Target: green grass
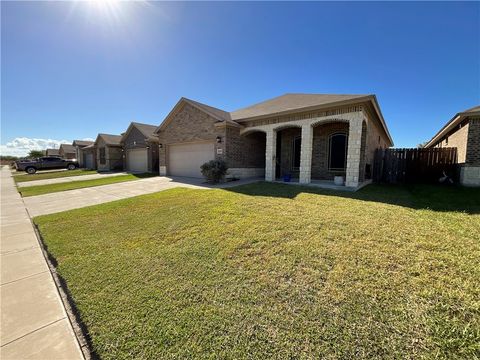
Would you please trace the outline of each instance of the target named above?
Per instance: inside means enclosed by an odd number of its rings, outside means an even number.
[[[50,179],[67,177],[85,175],[96,174],[98,171],[92,170],[76,169],[78,170],[68,170],[70,171],[63,170],[52,172],[38,172],[34,174],[22,174],[13,176],[14,180],[18,183],[19,182],[26,182],[30,181]]]
[[[50,254],[56,260],[58,273],[65,281],[88,332],[96,354],[105,359],[183,359],[187,358],[254,359],[276,358],[329,359],[478,359],[480,355],[480,189],[443,188],[430,186],[408,187],[369,186],[356,193],[331,192],[289,185],[260,183],[224,190],[174,189],[158,193],[35,218]]]
[[[96,186],[105,185],[116,183],[136,180],[149,177],[156,176],[156,174],[129,174],[125,175],[120,175],[112,177],[107,177],[103,178],[80,181],[43,185],[32,186],[24,187],[19,187],[18,190],[23,197],[34,196],[50,193],[83,188]]]

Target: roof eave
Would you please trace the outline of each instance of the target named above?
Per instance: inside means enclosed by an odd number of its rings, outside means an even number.
[[[288,115],[300,112],[305,112],[318,110],[333,107],[341,106],[350,104],[355,103],[363,102],[368,99],[372,97],[372,94],[367,96],[361,97],[354,99],[332,102],[325,104],[311,106],[293,109],[272,113],[250,117],[247,117],[239,119],[231,119],[238,123],[249,121],[256,120],[278,116]]]
[[[425,148],[431,147],[433,146],[444,136],[457,125],[464,119],[467,117],[461,114],[463,113],[457,113],[454,117],[447,122],[432,138],[425,146]]]

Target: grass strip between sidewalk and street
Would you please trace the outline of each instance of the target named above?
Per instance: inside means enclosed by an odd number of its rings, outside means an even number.
[[[18,175],[14,174],[13,178],[16,183],[22,182],[26,182],[38,180],[42,180],[60,178],[78,176],[95,174],[99,173],[95,170],[76,169],[78,170],[62,170],[51,172],[38,172],[34,174],[22,174]]]
[[[143,173],[145,174],[130,174],[111,177],[81,181],[43,185],[24,187],[18,189],[22,196],[25,197],[41,195],[51,193],[97,186],[112,184],[117,183],[137,180],[154,176],[158,176],[156,174]]]

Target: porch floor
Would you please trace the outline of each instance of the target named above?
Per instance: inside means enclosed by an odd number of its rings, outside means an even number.
[[[312,179],[309,184],[300,184],[298,178],[292,178],[290,182],[284,182],[282,178],[278,178],[275,182],[280,183],[294,185],[312,186],[325,189],[341,191],[348,191],[352,192],[356,191],[365,186],[371,183],[371,180],[367,180],[360,184],[356,187],[348,187],[344,185],[335,185],[333,180],[320,180]]]

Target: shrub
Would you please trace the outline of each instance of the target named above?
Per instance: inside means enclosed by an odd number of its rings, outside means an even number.
[[[208,182],[213,183],[218,183],[223,179],[226,174],[228,167],[224,160],[211,160],[201,165],[201,170],[202,174]]]

